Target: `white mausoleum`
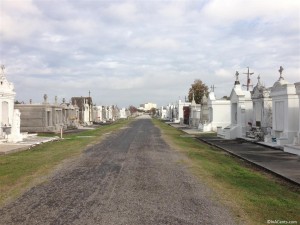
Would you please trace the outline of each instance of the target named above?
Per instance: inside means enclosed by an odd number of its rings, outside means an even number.
[[[299,122],[298,126],[298,130],[297,134],[294,138],[294,140],[292,144],[290,144],[284,145],[284,151],[299,155],[300,155],[300,108],[298,111]],[[300,105],[300,82],[296,82],[298,83],[295,83],[296,93],[298,95],[299,101],[299,107]]]
[[[270,95],[272,99],[272,136],[276,138],[277,145],[292,144],[297,136],[299,131],[299,98],[296,93],[296,89],[294,84],[288,82],[283,78],[282,73],[283,69],[284,68],[280,67],[280,75],[279,80],[275,82],[271,90]]]
[[[252,105],[252,101],[250,91],[248,91],[242,90],[238,77],[239,73],[237,71],[236,73],[236,80],[230,96],[231,112],[231,124],[223,129],[219,128],[218,129],[218,136],[227,139],[232,139],[244,137],[246,136],[247,127],[249,127],[249,123],[253,124],[252,123],[252,112],[253,108]]]
[[[5,76],[4,70],[4,66],[1,67],[0,82],[0,137],[0,143],[3,142],[17,142],[22,141],[23,138],[21,133],[20,132],[20,112],[18,109],[14,109],[14,104],[16,92],[15,94],[14,89],[14,85],[7,80]]]
[[[217,131],[217,127],[222,128],[227,127],[231,122],[231,118],[230,114],[231,112],[231,108],[230,101],[225,99],[216,99],[214,91],[214,89],[212,89],[208,97],[208,119],[207,123],[203,125],[203,131]]]

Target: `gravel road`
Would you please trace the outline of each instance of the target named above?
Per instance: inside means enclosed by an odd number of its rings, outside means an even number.
[[[57,225],[82,224],[91,225],[99,224],[108,225],[154,225],[167,224],[171,225],[222,224],[235,224],[234,218],[226,208],[218,203],[211,195],[211,191],[188,172],[184,165],[178,162],[184,157],[169,147],[161,137],[159,129],[154,126],[149,118],[143,117],[134,121],[130,126],[110,135],[100,143],[88,149],[80,158],[56,172],[48,181],[29,190],[15,201],[0,209],[0,224],[7,225],[15,225],[19,224],[38,225],[46,224]]]

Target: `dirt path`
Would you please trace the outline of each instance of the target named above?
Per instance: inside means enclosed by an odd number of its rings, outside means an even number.
[[[53,224],[70,225],[68,224],[93,225],[97,224],[110,225],[126,224],[131,225],[152,225],[166,224],[175,225],[180,224],[184,225],[199,224],[234,224],[232,217],[225,208],[213,201],[208,188],[201,184],[178,162],[181,156],[170,148],[162,139],[158,128],[154,127],[150,119],[137,119],[127,128],[109,137],[101,143],[92,147],[85,152],[82,157],[71,165],[55,174],[48,182],[33,188],[18,199],[0,210],[0,224],[7,225],[26,224],[30,225]]]

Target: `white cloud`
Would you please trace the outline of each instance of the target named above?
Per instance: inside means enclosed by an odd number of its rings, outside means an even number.
[[[175,40],[170,38],[158,37],[151,37],[153,38],[148,38],[140,39],[142,38],[133,39],[130,44],[131,47],[136,48],[134,47],[141,48],[157,49],[170,50],[175,50],[180,48],[180,43]]]
[[[31,0],[16,1],[2,0],[1,3],[1,20],[0,33],[4,41],[5,40],[21,40],[29,37],[42,27],[42,22],[40,21],[41,15],[40,11],[35,6]]]
[[[208,1],[203,10],[203,15],[207,17],[207,21],[211,21],[215,23],[222,24],[226,24],[244,20],[249,20],[259,18],[263,18],[268,22],[280,20],[287,17],[292,17],[299,20],[299,3],[294,0],[288,0],[284,1],[278,0],[266,0],[262,1],[258,0],[247,0],[243,1],[239,0],[229,0],[225,1],[219,0],[212,0]]]
[[[116,3],[114,2],[105,9],[105,13],[106,13],[111,17],[117,19],[122,22],[124,21],[131,22],[129,21],[134,21],[136,18],[137,9],[135,3],[133,2],[126,1],[124,2],[119,3],[121,2]]]
[[[227,78],[232,78],[234,74],[231,68],[231,70],[220,68],[222,69],[219,69],[214,72],[215,75],[220,77]]]

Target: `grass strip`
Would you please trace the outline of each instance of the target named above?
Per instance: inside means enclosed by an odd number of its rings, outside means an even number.
[[[193,138],[189,138],[182,136],[183,132],[168,125],[159,120],[153,120],[154,124],[160,128],[163,136],[170,145],[187,156],[188,160],[187,164],[194,174],[211,187],[216,195],[223,203],[231,208],[238,220],[248,224],[267,224],[268,220],[289,221],[298,221],[292,224],[300,224],[300,192],[299,187],[289,184],[274,176],[262,171],[240,159],[234,157],[216,148],[212,147]]]
[[[46,143],[36,146],[29,150],[14,153],[6,155],[0,156],[0,206],[4,205],[8,201],[17,197],[27,189],[41,182],[45,181],[47,175],[65,160],[73,158],[80,155],[87,147],[100,141],[104,134],[116,131],[121,128],[129,124],[133,119],[127,120],[120,120],[114,123],[91,130],[87,130],[79,133],[63,135],[65,139],[59,141]]]

